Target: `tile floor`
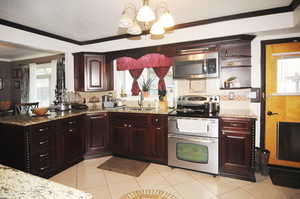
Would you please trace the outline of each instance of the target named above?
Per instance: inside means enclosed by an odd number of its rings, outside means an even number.
[[[152,164],[145,170],[141,176],[137,178],[108,171],[102,170],[97,168],[100,164],[109,158],[109,157],[95,159],[83,161],[51,178],[50,180],[69,186],[91,193],[92,193],[95,199],[118,199],[123,195],[134,190],[145,189],[158,189],[166,191],[178,197],[178,199],[270,199],[300,199],[300,189],[293,189],[282,187],[272,185],[271,181],[267,178],[259,182],[255,183],[217,176],[215,178],[210,175],[192,171],[180,169],[172,169],[166,166],[157,164]]]

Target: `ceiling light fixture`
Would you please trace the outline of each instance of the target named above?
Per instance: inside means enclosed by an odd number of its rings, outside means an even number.
[[[154,35],[163,35],[167,29],[173,27],[175,24],[174,20],[167,6],[166,2],[161,2],[159,6],[156,8],[155,13],[149,5],[149,0],[143,0],[143,6],[137,11],[136,7],[131,3],[126,6],[122,13],[118,27],[127,29],[127,33],[133,35],[140,35],[144,31],[150,29],[150,33]]]

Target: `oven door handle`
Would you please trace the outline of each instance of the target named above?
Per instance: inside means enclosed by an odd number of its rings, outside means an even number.
[[[172,135],[168,135],[168,138],[175,138],[184,140],[189,141],[199,142],[208,143],[214,143],[218,142],[218,138],[200,139],[202,138],[189,138],[181,136]]]

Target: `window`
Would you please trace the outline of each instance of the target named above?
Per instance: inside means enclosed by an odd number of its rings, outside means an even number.
[[[285,58],[281,58],[277,60],[277,92],[280,93],[300,93],[300,57],[287,57]]]
[[[122,89],[127,95],[127,98],[136,98],[136,96],[131,96],[131,91],[133,79],[130,74],[128,70],[122,71],[118,71],[115,63],[114,66],[114,89],[117,93],[117,95],[121,93]],[[149,78],[153,78],[153,81],[149,92],[150,94],[150,99],[157,99],[158,93],[158,82],[159,80],[157,76],[152,68],[145,68],[142,73],[138,80],[139,85],[141,90],[142,88],[142,83],[143,79],[146,80]],[[171,67],[168,73],[164,78],[166,86],[167,91],[167,95],[168,101],[173,100],[174,96],[174,89],[175,87],[173,77],[173,68]]]
[[[42,64],[30,64],[30,83],[29,102],[39,102],[39,106],[42,107],[47,107],[53,102],[54,98],[55,89],[56,81],[56,60],[54,64],[54,62]]]

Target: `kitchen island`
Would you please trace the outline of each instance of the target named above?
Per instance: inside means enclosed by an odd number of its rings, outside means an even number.
[[[26,199],[54,199],[52,198],[59,199],[91,199],[92,195],[73,188],[62,185],[30,174],[5,166],[0,164],[0,198],[4,198],[15,199],[19,198]]]

